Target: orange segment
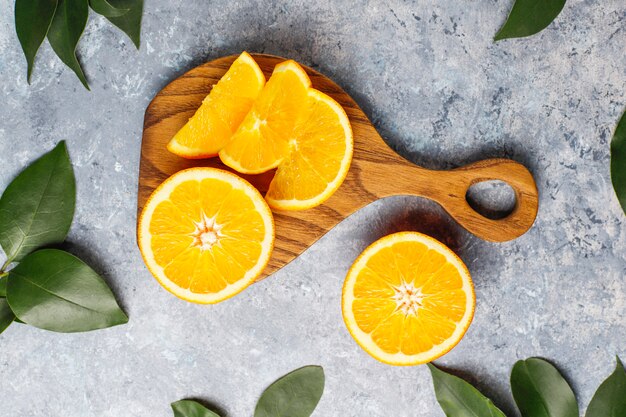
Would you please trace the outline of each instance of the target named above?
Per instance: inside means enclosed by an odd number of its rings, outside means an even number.
[[[148,268],[161,285],[180,298],[197,303],[216,303],[232,296],[243,290],[259,276],[269,261],[274,241],[274,226],[271,211],[259,192],[246,181],[231,173],[213,168],[193,168],[176,173],[157,188],[148,201],[140,217],[138,238],[140,250]]]
[[[299,64],[294,61],[290,60],[276,66],[267,84],[248,113],[229,143],[218,153],[224,163],[239,172],[250,174],[258,174],[277,167],[289,152],[289,144],[293,137],[296,123],[306,109],[308,90],[311,85],[309,77]]]
[[[343,317],[349,331],[360,346],[375,358],[385,363],[396,365],[415,365],[432,361],[446,353],[460,341],[469,327],[474,314],[475,298],[471,277],[464,263],[446,246],[432,238],[417,232],[403,232],[390,235],[379,240],[367,248],[355,262],[348,273],[343,287],[342,304]]]
[[[330,97],[314,89],[309,89],[307,109],[301,117],[296,126],[290,144],[289,154],[280,165],[266,195],[269,206],[279,210],[299,210],[314,207],[324,202],[340,187],[348,172],[353,154],[353,137],[349,120],[343,108]]]
[[[216,155],[230,139],[241,123],[265,85],[265,78],[260,68],[254,60],[247,52],[243,52],[233,63],[230,68],[205,98],[201,106],[168,144],[169,151],[182,157],[193,159],[208,158]]]

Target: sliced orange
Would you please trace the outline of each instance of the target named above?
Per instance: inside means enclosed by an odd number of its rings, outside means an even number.
[[[271,208],[279,210],[298,210],[311,208],[324,202],[336,191],[343,182],[350,167],[353,151],[353,137],[349,120],[343,108],[334,100],[325,94],[311,88],[308,93],[309,99],[307,110],[296,125],[290,144],[289,155],[280,163],[266,195],[266,199]]]
[[[270,78],[251,109],[228,144],[219,152],[219,156],[225,164],[239,172],[249,174],[258,174],[277,167],[288,154],[290,142],[293,138],[295,125],[305,110],[311,81],[300,65],[292,60],[277,64]]]
[[[271,208],[279,210],[301,210],[319,205],[331,196],[344,181],[350,166],[353,150],[353,137],[350,122],[343,108],[332,98],[312,88],[306,72],[294,60],[279,64],[250,112],[244,120],[230,142],[219,154],[225,164],[242,173],[257,174],[278,167],[266,197]]]
[[[401,232],[384,237],[371,245],[360,255],[349,271],[343,287],[342,304],[343,317],[349,332],[362,348],[379,361],[394,365],[415,365],[429,362],[443,355],[457,345],[469,327],[474,314],[475,298],[472,281],[466,266],[451,250],[437,240],[417,232]]]
[[[140,218],[138,235],[139,247],[147,267],[161,285],[178,297],[195,303],[216,303],[237,294],[253,282],[262,272],[269,261],[274,241],[274,224],[270,209],[258,191],[246,181],[231,173],[213,168],[192,168],[178,172],[161,184],[153,193],[146,204]]]
[[[265,85],[265,77],[258,65],[247,52],[243,52],[233,63],[227,72],[212,89],[196,112],[178,132],[170,142],[167,147],[170,152],[185,158],[198,159],[216,156],[219,151],[230,139],[241,123]]]

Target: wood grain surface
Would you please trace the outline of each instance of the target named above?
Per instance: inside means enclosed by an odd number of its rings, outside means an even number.
[[[514,239],[525,233],[533,225],[538,209],[538,193],[533,177],[523,165],[507,159],[488,159],[449,171],[437,171],[424,169],[404,159],[389,148],[355,101],[331,80],[308,67],[304,67],[311,78],[314,87],[331,96],[343,106],[350,120],[354,134],[354,156],[347,178],[333,196],[320,206],[305,211],[275,212],[276,240],[272,258],[261,279],[273,273],[291,261],[346,217],[377,199],[395,195],[413,195],[425,197],[436,201],[463,227],[480,238],[498,242]],[[173,81],[157,94],[147,108],[145,115],[139,178],[138,205],[139,213],[154,189],[167,178],[180,170],[196,166],[210,166],[232,171],[217,158],[202,160],[187,160],[167,152],[166,144],[194,113],[212,87],[223,75],[237,56],[228,56],[198,66]],[[511,186],[516,196],[516,206],[507,217],[497,220],[486,218],[471,208],[466,199],[467,190],[472,184],[487,180],[503,180]],[[275,65],[285,59],[268,55],[252,54],[268,78]],[[263,193],[267,190],[273,171],[255,176],[243,176]]]

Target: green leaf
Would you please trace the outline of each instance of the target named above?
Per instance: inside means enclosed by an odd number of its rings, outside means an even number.
[[[431,372],[432,378],[437,400],[447,417],[506,417],[504,413],[499,409],[486,397],[470,384],[462,379],[441,370],[429,363],[428,366]]]
[[[10,183],[0,198],[0,243],[7,256],[7,264],[13,261],[18,261],[38,247],[62,242],[65,238],[72,222],[75,204],[75,182],[74,175],[65,144],[61,141],[54,149],[31,164]]]
[[[58,332],[81,332],[119,325],[127,322],[128,318],[120,309],[110,289],[98,274],[79,259],[64,251],[53,249],[45,249],[34,252],[23,259],[9,274],[7,289],[7,300],[15,315],[24,322],[35,327]]]
[[[174,413],[174,417],[220,417],[219,415],[209,410],[197,402],[190,400],[181,400],[171,404]]]
[[[35,57],[41,45],[47,34],[57,7],[58,0],[16,0],[15,5],[15,23],[17,35],[27,61],[27,81],[30,82]]]
[[[125,8],[117,8],[112,5],[106,0],[89,0],[89,3],[92,9],[97,13],[107,17],[118,17],[123,15],[131,9]]]
[[[618,124],[613,138],[611,144],[611,175],[613,186],[623,210],[626,214],[626,113],[625,111]]]
[[[5,298],[0,298],[0,333],[4,332],[12,323],[15,320],[15,316],[9,306]]]
[[[544,29],[558,16],[565,5],[566,0],[516,0],[512,9],[506,22],[495,36],[494,41],[510,38],[516,38],[529,36],[537,33]]]
[[[60,0],[47,36],[52,48],[59,57],[69,68],[73,70],[87,90],[89,90],[88,84],[80,64],[76,56],[76,48],[84,30],[87,22],[89,10],[89,5],[88,0]]]
[[[1,278],[0,279],[0,297],[6,297],[6,289],[8,278],[9,277],[5,276]]]
[[[319,366],[307,366],[291,372],[277,380],[264,391],[256,406],[254,417],[307,417],[311,415],[315,409],[323,393],[325,380],[323,368]]]
[[[105,16],[110,22],[127,34],[138,50],[140,46],[140,38],[143,9],[144,0],[108,0],[111,5],[119,9],[129,9],[129,11],[123,15],[118,17],[113,17]]]
[[[626,372],[622,363],[617,357],[617,365],[615,370],[599,387],[593,397],[589,405],[586,413],[586,417],[626,417]]]
[[[579,417],[579,411],[575,396],[571,388],[555,367],[546,361],[539,358],[530,358],[526,360],[520,360],[514,365],[511,375],[511,387],[514,398],[521,413],[522,417]]]

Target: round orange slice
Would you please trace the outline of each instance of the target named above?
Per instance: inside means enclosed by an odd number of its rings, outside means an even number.
[[[437,240],[417,232],[402,232],[387,236],[375,242],[360,255],[349,271],[343,287],[342,310],[345,323],[352,336],[363,349],[379,361],[394,365],[415,365],[430,362],[450,351],[462,339],[473,318],[475,303],[473,284],[466,266],[451,250]]]
[[[209,158],[217,155],[219,151],[230,139],[241,123],[265,85],[265,76],[256,62],[247,52],[243,52],[233,63],[226,73],[212,89],[196,112],[189,120],[177,133],[169,143],[167,147],[169,151],[184,158],[193,159]]]
[[[260,275],[270,259],[275,236],[273,218],[267,203],[255,188],[246,181],[231,173],[213,168],[192,168],[176,173],[160,185],[153,193],[146,204],[140,217],[138,235],[139,247],[145,263],[150,271],[163,287],[177,296],[188,301],[199,303],[216,303],[237,294],[248,286]]]

